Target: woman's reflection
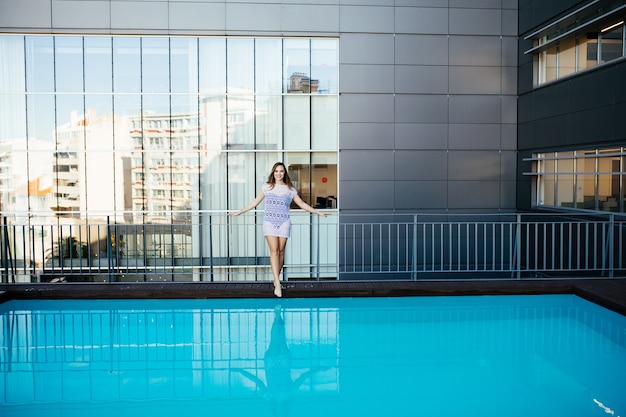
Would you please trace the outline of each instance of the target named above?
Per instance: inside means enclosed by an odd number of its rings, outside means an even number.
[[[232,369],[254,382],[263,393],[271,402],[270,406],[274,415],[280,417],[287,416],[293,396],[303,382],[317,372],[326,369],[322,367],[313,368],[303,373],[293,381],[291,377],[291,354],[286,340],[284,320],[282,316],[282,309],[281,305],[274,306],[274,319],[271,331],[271,336],[270,343],[265,353],[264,359],[266,383],[256,376],[245,370],[239,369]]]

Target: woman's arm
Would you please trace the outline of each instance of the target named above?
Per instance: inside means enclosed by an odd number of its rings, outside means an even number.
[[[261,202],[264,198],[264,193],[262,189],[261,189],[258,194],[256,198],[244,208],[238,211],[229,213],[230,216],[237,216],[251,210],[261,203]]]
[[[305,210],[311,213],[316,214],[320,216],[327,217],[328,213],[324,212],[320,212],[320,211],[312,207],[302,200],[299,195],[296,194],[293,199],[293,200],[300,208]]]

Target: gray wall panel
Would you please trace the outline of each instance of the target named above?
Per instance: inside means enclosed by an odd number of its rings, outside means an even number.
[[[225,30],[225,24],[226,8],[224,3],[218,3],[182,2],[180,3],[170,3],[170,28],[174,30],[188,31],[195,30]]]
[[[501,93],[501,67],[475,67],[451,66],[449,70],[450,85],[449,90],[450,94],[490,94],[495,95]]]
[[[226,31],[276,31],[282,29],[282,6],[278,4],[242,4],[235,3],[231,4],[226,4]]]
[[[340,165],[347,171],[341,175],[341,178],[348,181],[373,181],[377,180],[390,181],[394,180],[394,152],[389,150],[345,150],[340,153]]]
[[[341,122],[393,122],[394,116],[394,100],[393,95],[349,94],[341,95],[340,102]]]
[[[450,34],[473,35],[501,35],[502,21],[501,9],[459,9],[451,8],[449,13],[450,15]]]
[[[395,63],[400,65],[404,64],[415,65],[448,65],[449,57],[448,36],[432,35],[415,36],[401,35],[395,36]]]
[[[52,2],[52,23],[53,27],[75,28],[87,28],[91,29],[100,28],[109,28],[111,24],[111,19],[109,1],[57,1]]]
[[[168,4],[164,2],[152,1],[111,1],[111,29],[131,29],[135,31],[148,30],[167,30],[169,26],[168,9]]]
[[[343,150],[358,149],[394,149],[394,123],[342,123],[340,126],[340,147]]]
[[[500,139],[501,132],[500,124],[449,124],[449,149],[479,150],[483,149],[487,150],[492,149],[499,149],[501,140]]]
[[[448,9],[444,8],[404,7],[399,7],[395,9],[395,27],[396,33],[429,34],[448,34],[448,21],[449,23]]]
[[[448,125],[443,123],[438,124],[418,123],[395,123],[395,145],[397,150],[412,149],[435,150],[442,150],[447,148],[448,144]]]
[[[397,209],[404,210],[440,210],[441,207],[447,207],[448,203],[447,198],[447,181],[432,181],[397,181],[394,183],[395,191],[395,200],[394,204]]]
[[[501,183],[498,181],[487,181],[481,180],[479,181],[448,181],[448,207],[451,209],[466,210],[471,209],[482,210],[489,207],[500,207],[500,195]]]
[[[448,116],[448,100],[446,96],[442,95],[397,95],[395,101],[395,121],[402,123],[420,122],[429,123],[446,123]]]
[[[472,36],[450,36],[450,65],[485,66],[493,66],[500,67],[502,62],[501,41],[499,37]]]
[[[502,50],[502,66],[507,67],[512,67],[517,69],[518,61],[517,45],[517,41],[516,37],[504,37],[501,44]]]
[[[339,184],[341,195],[341,208],[345,210],[353,210],[357,211],[364,210],[390,210],[394,208],[394,181],[348,181],[341,179]],[[356,169],[362,170],[362,166]]]
[[[385,33],[393,33],[394,29],[394,7],[356,6],[340,6],[340,32],[347,32]]]
[[[342,93],[394,93],[394,66],[390,65],[349,65],[347,64],[342,66],[340,74],[340,82]]]
[[[482,150],[480,151],[450,151],[448,158],[448,179],[451,181],[461,181],[465,180],[472,181],[498,181],[500,178],[500,153],[497,151],[490,151]]]
[[[462,96],[450,96],[450,114],[449,123],[500,123],[501,100],[500,97],[493,95],[464,95]]]
[[[517,98],[514,96],[502,96],[501,101],[501,118],[500,123],[517,123]]]
[[[501,170],[502,180],[507,181],[515,181],[517,173],[516,167],[517,159],[517,152],[513,151],[503,151],[501,154]]]
[[[310,32],[338,32],[340,27],[339,20],[339,12],[340,8],[338,6],[324,5],[317,4],[313,5],[283,5],[282,28],[284,31],[295,32],[309,31]]]
[[[394,179],[398,181],[417,180],[438,180],[442,181],[447,179],[447,152],[440,150],[435,151],[413,150],[403,150],[405,151],[395,153],[395,168]]]
[[[399,93],[414,94],[445,94],[449,91],[448,82],[448,66],[423,66],[401,65],[395,65],[395,92]]]
[[[502,85],[501,90],[502,94],[510,95],[515,98],[517,89],[517,67],[502,67]]]
[[[502,35],[511,37],[515,40],[517,40],[518,30],[517,10],[502,10]],[[513,49],[516,50],[516,48]]]
[[[379,35],[374,34],[370,35],[364,34],[343,34],[340,38],[339,56],[340,64],[394,64],[394,36],[389,34]]]
[[[598,140],[598,138],[614,138],[613,120],[615,116],[623,120],[625,115],[614,115],[612,106],[606,106],[569,114],[567,117],[568,121],[568,144],[583,144],[592,143]]]
[[[502,150],[517,150],[517,124],[501,124],[501,144],[500,146]]]
[[[49,0],[22,0],[16,1],[2,0],[0,3],[0,28],[4,28],[8,29],[13,28],[32,28],[51,29],[51,18],[52,2]]]
[[[595,71],[588,74],[584,77],[577,77],[573,78],[566,84],[569,97],[569,110],[573,112],[611,105],[615,100],[615,81],[613,77],[614,71]]]
[[[503,180],[500,184],[500,207],[504,210],[509,210],[514,211],[518,208],[516,207],[517,201],[517,184],[516,180],[510,181]]]

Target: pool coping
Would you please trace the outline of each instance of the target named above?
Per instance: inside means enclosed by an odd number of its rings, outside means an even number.
[[[339,297],[379,297],[426,296],[487,295],[528,295],[551,294],[574,294],[626,316],[626,278],[611,278],[584,279],[549,279],[496,280],[412,281],[290,281],[283,283],[283,298]],[[30,283],[0,284],[0,303],[8,300],[31,299],[83,299],[206,298],[273,298],[272,284],[267,282],[139,282],[137,283]]]

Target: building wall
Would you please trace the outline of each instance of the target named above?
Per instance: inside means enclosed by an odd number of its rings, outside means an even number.
[[[344,211],[469,211],[508,211],[516,208],[517,84],[517,0],[327,0],[306,2],[302,0],[229,1],[21,0],[0,2],[0,32],[37,33],[246,35],[263,36],[331,36],[340,38],[340,109],[339,208]]]
[[[518,147],[517,201],[519,209],[530,209],[532,205],[532,177],[523,174],[532,171],[531,163],[522,161],[537,152],[589,149],[596,147],[624,146],[626,142],[626,120],[623,116],[626,112],[626,62],[621,59],[533,89],[533,56],[523,54],[532,47],[532,40],[524,40],[525,34],[532,33],[536,28],[557,17],[570,11],[572,6],[579,6],[588,2],[562,0],[549,3],[541,0],[520,0],[519,77]]]

